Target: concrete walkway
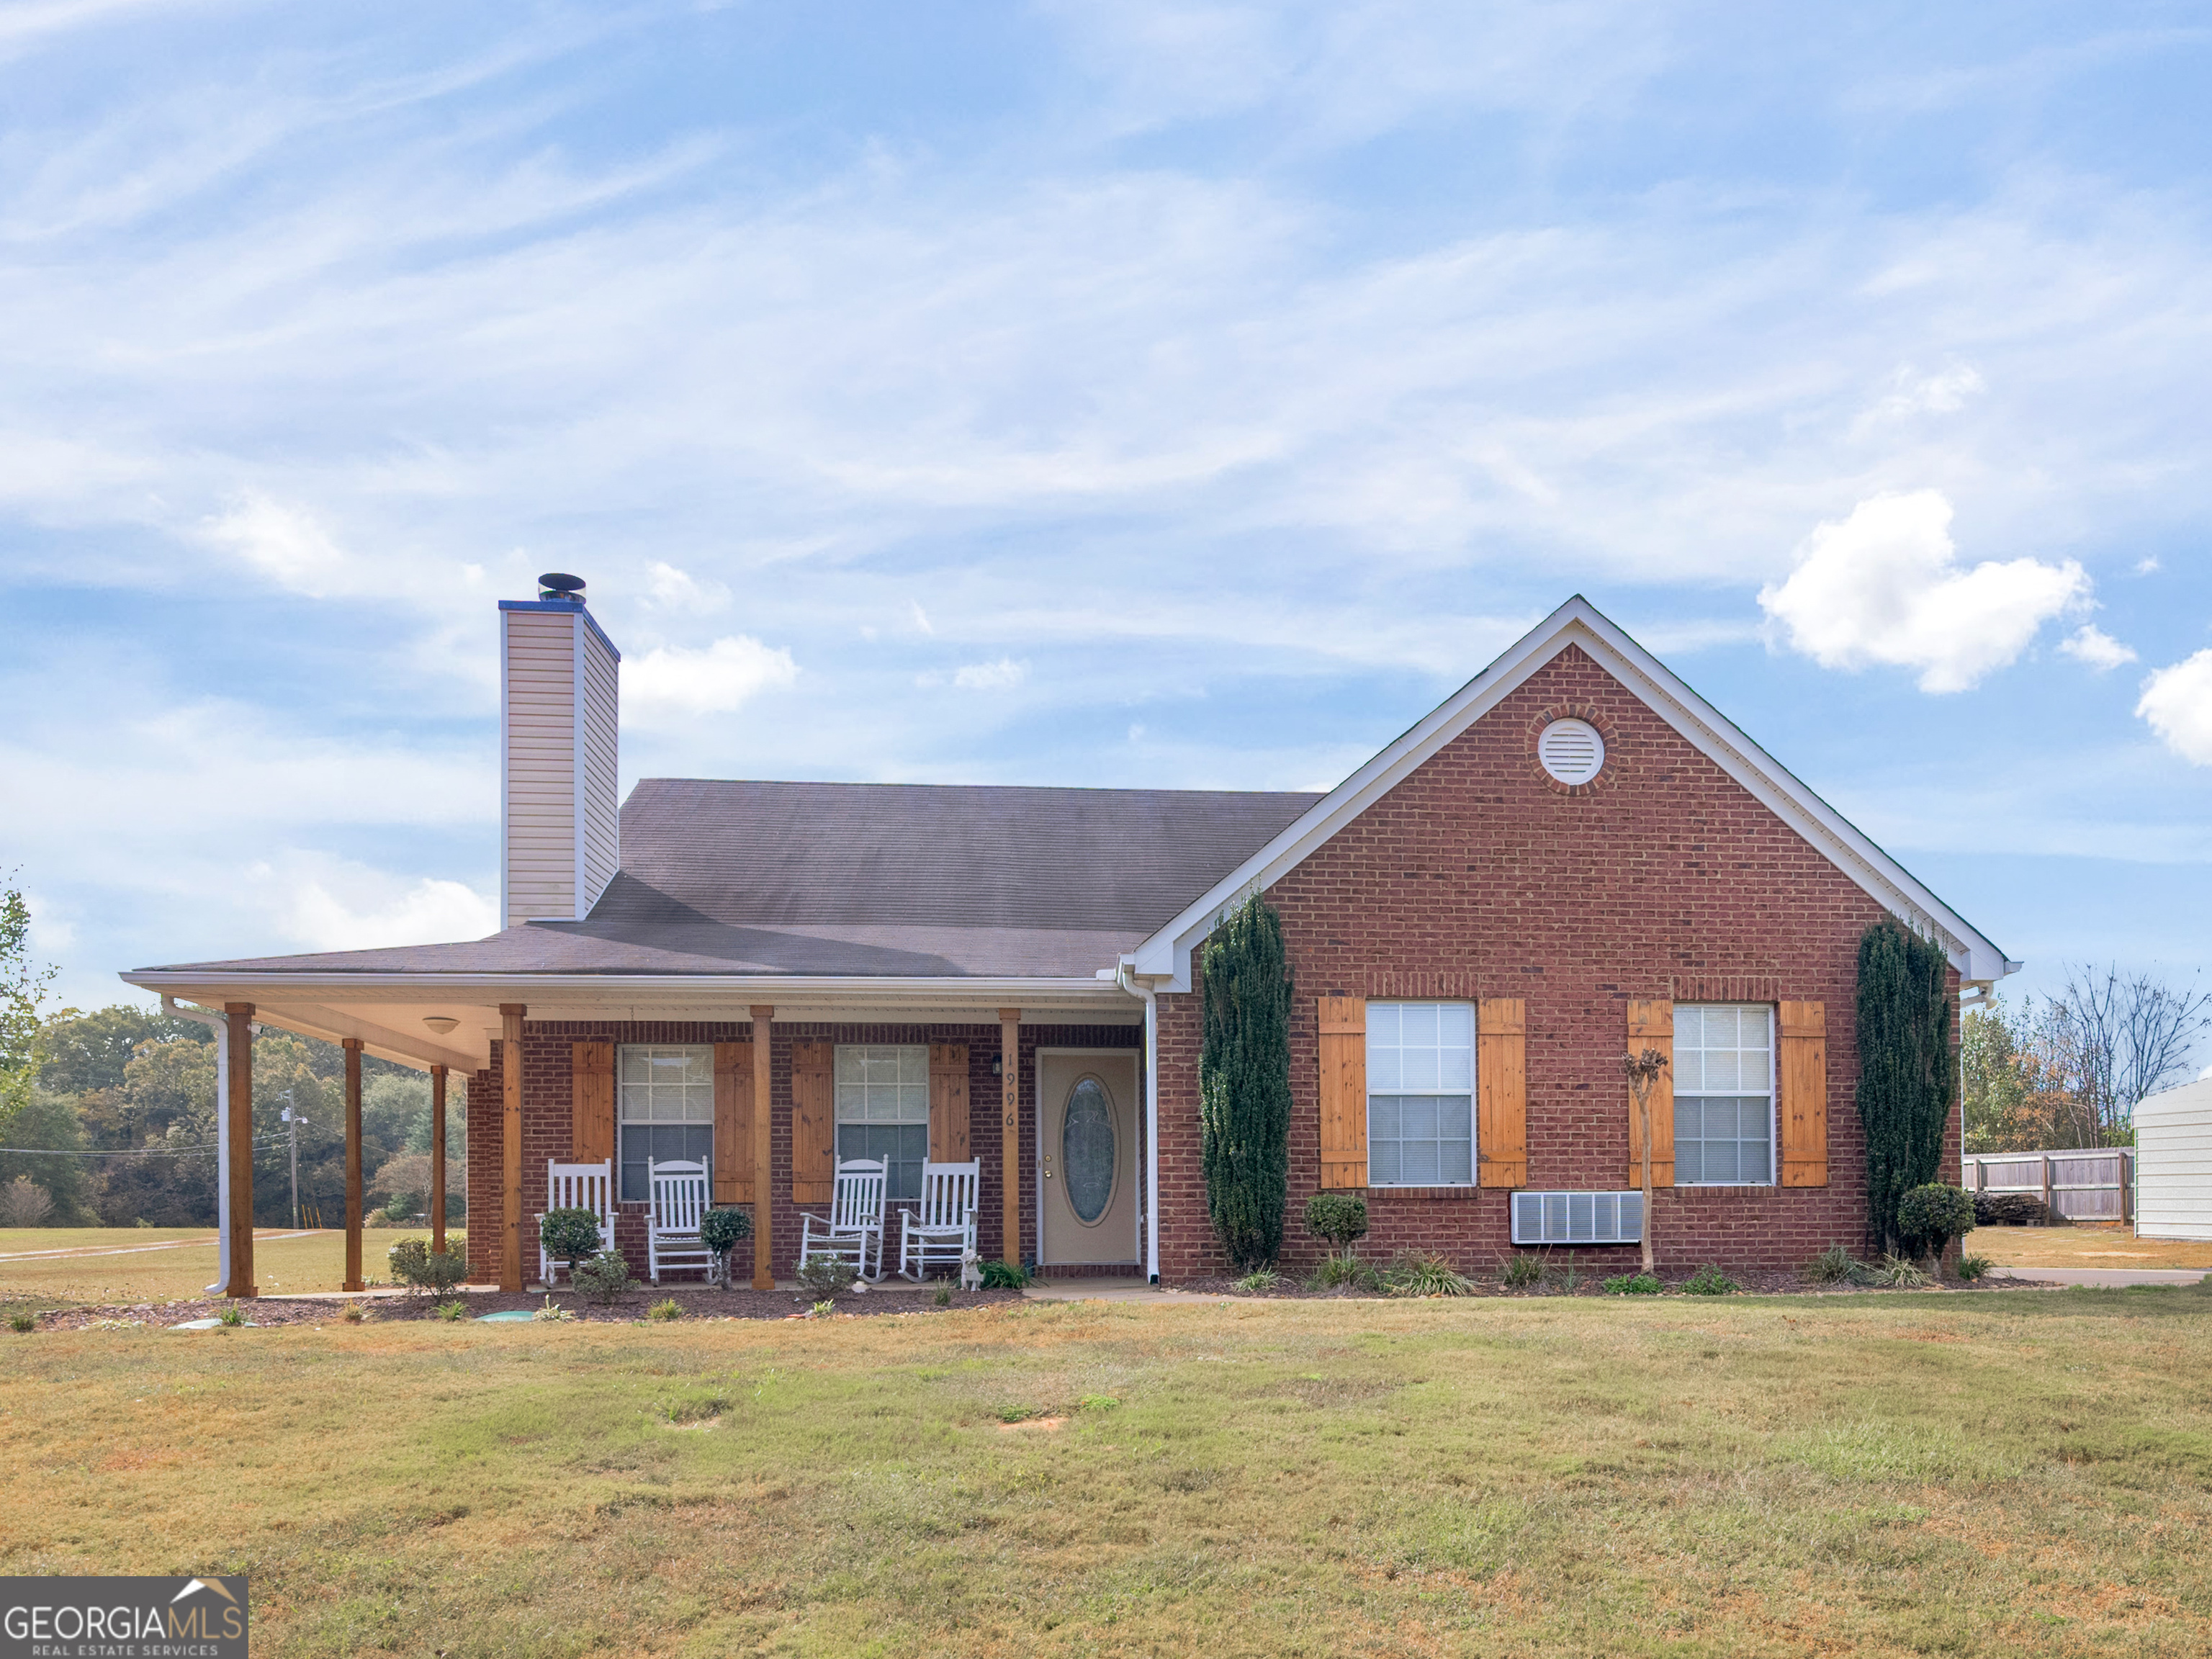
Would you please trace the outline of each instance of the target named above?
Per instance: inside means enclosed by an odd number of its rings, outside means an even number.
[[[2062,1286],[2114,1287],[2132,1285],[2195,1285],[2212,1276],[2203,1269],[2085,1268],[2048,1267],[2020,1266],[1994,1267],[1990,1276],[2047,1281]]]

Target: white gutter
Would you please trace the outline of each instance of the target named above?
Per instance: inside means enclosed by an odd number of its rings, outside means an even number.
[[[1157,1103],[1158,1071],[1158,1021],[1156,992],[1150,987],[1139,987],[1133,981],[1133,959],[1125,957],[1116,963],[1115,983],[1123,991],[1143,999],[1145,1009],[1145,1096],[1147,1170],[1145,1188],[1146,1267],[1148,1281],[1157,1284],[1159,1276],[1158,1224],[1159,1142]]]
[[[195,1021],[209,1026],[214,1034],[216,1051],[216,1114],[218,1145],[218,1279],[205,1288],[211,1295],[225,1295],[229,1289],[232,1227],[229,1171],[231,1161],[230,1119],[228,1106],[229,1045],[228,1041],[228,1015],[179,1004],[173,996],[164,994],[160,1001],[166,1016]]]
[[[550,970],[540,973],[246,972],[160,969],[122,973],[124,981],[148,990],[191,992],[216,986],[242,991],[314,990],[333,994],[351,991],[483,992],[489,1000],[564,1003],[584,993],[604,1000],[642,1001],[678,994],[702,1000],[748,998],[756,1002],[804,997],[832,1000],[842,1006],[860,999],[928,1005],[973,1002],[978,1006],[1007,1005],[1025,996],[1044,1006],[1061,1001],[1079,1006],[1115,998],[1114,988],[1094,975],[1035,977],[582,974]]]

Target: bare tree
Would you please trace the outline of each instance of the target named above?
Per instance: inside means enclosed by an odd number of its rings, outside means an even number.
[[[2197,1042],[2212,1027],[2212,995],[2191,984],[2178,990],[2143,973],[2124,977],[2114,964],[2100,970],[2087,966],[2069,969],[2064,990],[2045,1006],[2045,1022],[2054,1067],[2060,1073],[2070,1107],[2075,1145],[2099,1148],[2130,1140],[2133,1111],[2143,1098],[2186,1075]]]
[[[27,1176],[19,1176],[0,1191],[0,1224],[20,1229],[43,1225],[53,1206],[48,1194]]]

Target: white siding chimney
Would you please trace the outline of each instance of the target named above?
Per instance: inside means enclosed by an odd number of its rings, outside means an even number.
[[[620,654],[587,612],[578,578],[553,574],[540,578],[541,595],[534,601],[501,601],[502,705],[502,817],[501,926],[538,919],[574,919],[585,916],[611,879],[618,864],[618,685]]]

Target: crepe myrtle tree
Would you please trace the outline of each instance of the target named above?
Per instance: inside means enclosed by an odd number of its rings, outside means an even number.
[[[1255,891],[1224,915],[1204,948],[1203,960],[1203,1042],[1200,1059],[1201,1158],[1206,1182],[1209,1217],[1226,1253],[1240,1274],[1272,1266],[1280,1253],[1287,1198],[1291,1106],[1289,1034],[1292,984],[1279,914]]]

